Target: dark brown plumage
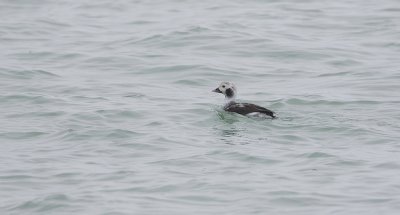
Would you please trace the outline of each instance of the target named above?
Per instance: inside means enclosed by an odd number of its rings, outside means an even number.
[[[225,111],[239,113],[237,114],[245,115],[253,113],[262,113],[267,115],[273,118],[275,118],[274,112],[265,108],[254,104],[248,103],[243,103],[229,102],[224,108]]]

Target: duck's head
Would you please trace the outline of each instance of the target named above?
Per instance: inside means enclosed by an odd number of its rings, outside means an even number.
[[[223,82],[219,85],[220,86],[212,91],[213,92],[220,93],[224,94],[226,98],[230,99],[235,98],[236,94],[236,89],[235,85],[231,82]]]

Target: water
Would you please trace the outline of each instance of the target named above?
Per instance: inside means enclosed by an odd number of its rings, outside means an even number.
[[[400,109],[400,2],[395,0],[292,1],[226,1],[129,1],[111,0],[55,1],[1,0],[0,5],[0,161],[0,214],[274,214],[398,214],[400,209]],[[210,91],[226,80],[236,82],[240,99],[270,108],[280,117],[275,120],[258,120],[227,113],[222,110],[223,97]]]

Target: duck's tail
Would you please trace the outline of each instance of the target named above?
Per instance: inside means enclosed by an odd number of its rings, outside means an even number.
[[[274,119],[276,118],[276,116],[274,112],[269,110],[265,110],[265,111],[260,112],[263,113],[269,116]]]

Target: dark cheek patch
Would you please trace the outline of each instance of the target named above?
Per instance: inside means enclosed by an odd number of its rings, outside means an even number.
[[[226,92],[227,97],[233,97],[234,93],[232,89],[227,89]]]

